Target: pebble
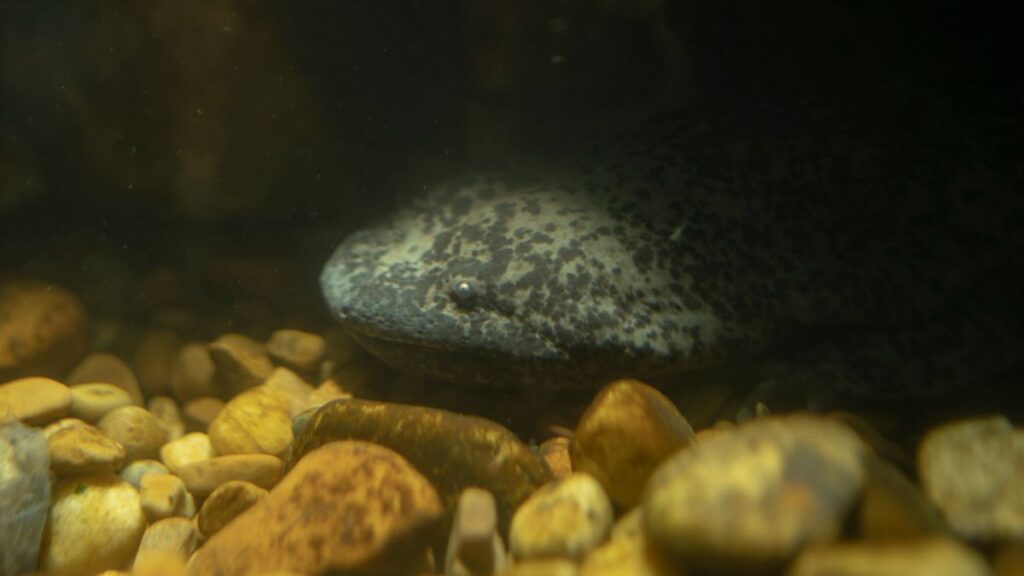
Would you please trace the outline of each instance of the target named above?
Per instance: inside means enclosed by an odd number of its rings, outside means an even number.
[[[49,453],[51,470],[59,476],[63,477],[104,472],[112,472],[118,469],[125,460],[125,450],[118,442],[110,438],[97,428],[80,420],[68,418],[50,425],[45,431]]]
[[[169,573],[184,573],[184,568],[187,560],[198,547],[199,537],[193,523],[185,518],[175,517],[160,520],[153,523],[146,529],[142,539],[132,567],[133,575],[138,576],[142,574],[165,575]]]
[[[505,535],[512,512],[536,489],[551,479],[551,473],[541,458],[507,429],[489,420],[431,408],[355,399],[330,402],[315,412],[294,442],[291,457],[292,464],[310,451],[330,441],[350,438],[379,444],[398,452],[419,470],[423,471],[438,490],[447,510],[453,510],[456,500],[463,489],[472,486],[482,488],[494,495],[497,504],[499,532]]]
[[[137,489],[141,489],[141,481],[144,476],[148,474],[165,474],[169,473],[168,468],[160,462],[155,460],[137,460],[126,465],[119,473],[120,478],[132,485]]]
[[[58,381],[43,377],[27,377],[0,384],[0,421],[6,418],[18,420],[30,425],[45,425],[69,414],[71,407],[71,393],[68,387]]]
[[[1024,468],[1024,431],[1015,429],[1005,417],[995,416],[946,424],[930,431],[921,442],[918,452],[919,471],[924,492],[939,508],[952,529],[963,538],[991,541],[1006,541],[1024,538]]]
[[[611,501],[597,480],[584,472],[574,472],[570,477],[552,482],[538,489],[515,511],[510,530],[510,552],[517,561],[551,557],[579,560],[605,540],[611,531],[614,515]]]
[[[326,380],[314,389],[306,398],[306,402],[307,410],[311,408],[318,408],[334,400],[352,399],[352,394],[341,389],[335,381],[331,380]]]
[[[99,422],[98,427],[106,435],[121,444],[125,452],[125,461],[130,462],[142,459],[154,459],[159,457],[160,449],[169,439],[167,430],[159,419],[146,410],[138,406],[131,405],[117,408],[107,413]]]
[[[631,539],[622,538],[611,540],[590,553],[580,567],[580,576],[675,576],[681,573],[678,568],[668,559],[657,554],[655,550],[646,545],[645,540],[637,538]]]
[[[204,397],[196,398],[185,403],[182,412],[183,418],[186,424],[186,430],[190,432],[207,432],[210,425],[216,417],[225,406],[225,402],[218,398],[208,396]]]
[[[143,334],[135,350],[132,362],[138,376],[139,383],[145,397],[150,398],[155,396],[166,395],[171,392],[170,379],[173,364],[177,351],[183,343],[176,331],[160,328],[150,328]]]
[[[445,560],[445,576],[489,576],[501,571],[507,563],[504,544],[497,530],[497,511],[494,496],[485,490],[470,487],[461,493],[456,506],[452,528],[449,536]]]
[[[564,478],[568,476],[573,472],[570,451],[570,446],[571,440],[567,437],[558,436],[544,441],[540,446],[540,454],[556,479]]]
[[[830,541],[837,537],[845,518],[860,491],[864,479],[863,458],[865,448],[854,432],[827,418],[800,414],[756,419],[708,438],[669,458],[651,476],[643,502],[644,530],[653,545],[693,567],[740,572],[754,568],[780,567],[806,544]]]
[[[872,540],[892,540],[916,538],[947,533],[947,528],[938,510],[910,480],[893,465],[877,457],[871,456],[865,459],[866,478],[857,513],[858,519],[859,537]]]
[[[198,432],[191,432],[178,439],[166,443],[160,450],[160,459],[172,473],[177,473],[184,467],[196,463],[209,460],[214,457],[215,453],[209,438],[206,434]]]
[[[808,548],[799,555],[788,572],[788,576],[935,576],[992,576],[992,571],[981,555],[969,547],[951,539],[943,538],[933,538],[914,541],[874,543],[862,542],[831,544]]]
[[[153,522],[174,516],[187,516],[187,508],[186,503],[188,494],[182,480],[175,475],[151,473],[142,477],[140,481],[140,497],[143,509],[149,522]]]
[[[289,369],[277,366],[261,387],[283,393],[288,397],[290,417],[294,417],[309,407],[308,400],[309,396],[315,389],[298,375]]]
[[[231,480],[243,480],[267,489],[273,487],[282,476],[283,462],[277,457],[261,454],[240,454],[237,455],[218,456],[205,460],[184,465],[176,470],[172,469],[184,482],[187,489],[195,497],[206,498],[219,486]]]
[[[513,565],[508,569],[500,573],[500,576],[579,576],[579,570],[577,565],[574,561],[563,559],[539,559]]]
[[[289,570],[306,574],[337,573],[356,573],[402,575],[422,573],[426,548],[432,543],[441,524],[443,508],[435,489],[409,462],[387,448],[359,441],[330,442],[307,453],[269,495],[215,534],[196,554],[190,564],[191,573],[197,576],[231,573],[236,574],[276,570]]]
[[[168,436],[168,440],[173,440],[181,437],[185,432],[185,423],[182,417],[177,403],[173,398],[166,396],[158,396],[150,399],[147,405],[148,411],[159,420],[160,424],[167,430]]]
[[[0,517],[0,540],[2,547],[0,554],[0,574],[9,575],[29,574],[35,571],[50,500],[49,462],[45,435],[39,430],[13,422],[0,423]]]
[[[128,564],[136,552],[146,526],[146,522],[138,492],[130,485],[112,474],[101,474],[64,481],[56,486],[48,523],[48,536],[40,557],[40,569],[49,576],[92,576],[105,570],[117,569]]]
[[[254,484],[243,481],[229,481],[216,488],[205,501],[199,511],[196,520],[197,527],[204,538],[208,539],[235,518],[266,497],[269,491]]]
[[[318,334],[291,329],[282,329],[273,332],[266,344],[267,353],[277,361],[294,367],[302,371],[310,372],[315,370],[323,358],[325,349],[324,339]]]
[[[69,374],[65,380],[69,386],[97,382],[103,382],[113,384],[127,391],[135,404],[141,405],[143,400],[141,389],[135,374],[129,365],[116,355],[105,352],[94,352],[85,357]]]
[[[695,435],[690,425],[670,400],[654,388],[636,380],[625,379],[612,382],[601,390],[581,417],[572,439],[570,450],[574,470],[586,472],[599,481],[613,501],[624,510],[639,504],[648,479],[658,465],[671,455],[695,441]]]
[[[216,453],[221,455],[236,454],[268,454],[284,457],[293,439],[291,411],[291,401],[288,394],[280,389],[259,386],[241,393],[229,401],[209,426],[209,437]]]
[[[215,367],[215,387],[220,393],[215,395],[229,397],[262,384],[274,369],[263,345],[259,342],[241,334],[229,333],[221,336],[215,341],[208,345],[208,351]]]
[[[78,298],[67,290],[50,283],[27,279],[0,280],[0,382],[26,376],[62,377],[87,351],[90,336],[89,321],[85,310]]]
[[[90,423],[96,423],[107,413],[118,407],[133,405],[131,395],[122,388],[108,383],[99,382],[95,383],[78,384],[70,387],[72,402],[70,414],[74,417]]]
[[[215,367],[206,344],[192,342],[183,346],[178,350],[171,368],[170,383],[171,390],[176,398],[183,403],[196,398],[207,396],[212,396],[215,392],[213,382]]]

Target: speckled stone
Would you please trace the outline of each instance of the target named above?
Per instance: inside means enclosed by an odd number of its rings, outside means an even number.
[[[294,463],[306,453],[330,441],[341,439],[358,439],[382,445],[398,452],[419,470],[423,471],[438,490],[447,510],[453,510],[456,499],[464,488],[474,486],[488,490],[497,499],[499,530],[504,537],[513,510],[540,486],[551,479],[551,473],[541,458],[507,429],[489,420],[430,408],[355,399],[330,402],[315,412],[294,442],[290,462]],[[496,460],[494,454],[501,454],[502,458]]]
[[[116,355],[104,352],[95,352],[88,355],[74,367],[65,380],[68,386],[98,382],[113,384],[127,391],[135,404],[141,405],[143,400],[141,390],[135,374],[129,365]]]
[[[183,403],[196,398],[215,395],[213,381],[215,370],[215,366],[206,345],[194,342],[182,346],[178,351],[171,369],[170,386],[174,396]]]
[[[45,430],[50,458],[50,466],[52,471],[59,476],[69,476],[91,474],[101,472],[112,472],[118,469],[125,460],[125,452],[122,446],[95,427],[77,419],[65,419],[53,424]]]
[[[193,432],[185,435],[178,439],[166,443],[160,450],[160,459],[169,470],[176,473],[184,467],[191,464],[208,460],[214,457],[215,453],[209,438],[205,433]]]
[[[120,443],[125,451],[125,461],[130,462],[142,459],[154,459],[158,457],[161,448],[169,439],[167,430],[157,418],[146,410],[138,406],[122,406],[107,413],[99,422],[98,427],[104,434]]]
[[[220,397],[231,397],[241,392],[262,384],[274,369],[262,343],[240,334],[229,333],[221,336],[207,347],[215,368],[215,386]]]
[[[81,358],[88,348],[89,336],[89,323],[86,311],[76,296],[59,286],[35,280],[19,279],[15,280],[0,280],[0,382],[26,376],[60,377]]]
[[[117,408],[134,404],[130,394],[122,388],[112,384],[99,382],[74,385],[70,387],[72,399],[71,415],[75,417],[90,423],[96,423],[107,413]]]
[[[591,475],[581,472],[575,472],[569,477],[549,483],[536,491],[517,509],[512,521],[509,538],[511,555],[518,561],[542,558],[562,558],[580,560],[605,540],[610,532],[614,518],[611,502],[601,486]]]
[[[184,568],[187,560],[198,547],[199,538],[193,523],[185,518],[175,517],[156,521],[147,528],[143,536],[133,564],[133,576],[140,576],[144,574],[162,575],[185,574]]]
[[[1014,428],[1005,417],[995,416],[947,424],[930,431],[919,446],[918,459],[921,482],[925,493],[938,507],[951,527],[957,534],[970,539],[1007,540],[1024,538],[1024,457],[1024,431]]]
[[[111,474],[101,474],[64,481],[56,486],[39,567],[49,576],[92,576],[104,570],[119,568],[126,565],[134,556],[146,526],[146,521],[136,489]]]
[[[206,498],[219,486],[231,480],[243,480],[267,489],[272,488],[282,476],[283,464],[281,460],[273,456],[261,454],[240,454],[238,455],[218,456],[210,459],[183,465],[175,473],[183,480],[188,491],[197,498]]]
[[[196,519],[197,527],[204,538],[208,539],[235,518],[266,497],[268,491],[252,483],[241,481],[229,481],[216,488],[205,501],[199,511]]]
[[[501,538],[497,531],[497,512],[494,497],[488,491],[471,487],[463,491],[457,502],[452,529],[449,536],[445,559],[445,576],[487,576],[501,571],[507,563],[505,547]]]
[[[27,377],[0,384],[0,422],[8,418],[18,420],[30,425],[45,425],[69,414],[71,406],[71,394],[69,388],[58,381],[42,377]]]
[[[667,459],[650,479],[642,506],[646,533],[653,545],[691,566],[713,568],[717,571],[778,568],[805,545],[830,541],[839,535],[840,529],[864,482],[864,446],[854,432],[831,420],[808,414],[756,419],[727,432],[710,437]]]
[[[325,347],[324,339],[319,334],[290,329],[283,329],[273,332],[266,344],[266,348],[271,357],[282,363],[292,366],[303,371],[312,371],[317,368],[324,355]]]
[[[421,559],[440,525],[443,509],[437,494],[428,481],[399,455],[383,447],[356,441],[330,442],[309,452],[268,496],[214,535],[197,553],[189,566],[195,576],[231,573],[249,573],[254,571],[289,570],[307,574],[338,573],[388,574],[397,576],[417,574],[423,570]]]
[[[49,462],[45,435],[41,431],[13,422],[0,423],[0,512],[0,574],[9,575],[29,574],[35,571],[40,549],[42,535],[50,502],[50,481],[48,476]]]
[[[788,572],[789,576],[935,576],[992,576],[991,569],[980,554],[969,547],[952,539],[934,538],[899,542],[870,543],[864,542],[833,544],[808,548],[799,555]]]
[[[293,439],[292,428],[291,397],[281,389],[259,386],[241,393],[230,400],[209,426],[209,436],[216,453],[220,455],[239,454],[268,454],[284,457]]]
[[[572,439],[570,450],[574,470],[586,472],[599,481],[613,502],[626,510],[639,503],[648,479],[658,465],[675,452],[695,442],[695,435],[690,425],[670,400],[655,389],[639,381],[626,379],[614,381],[601,390],[581,417]]]

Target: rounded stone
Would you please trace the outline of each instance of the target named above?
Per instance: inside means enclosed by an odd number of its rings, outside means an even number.
[[[239,455],[218,456],[207,460],[191,463],[180,467],[176,472],[184,482],[187,490],[197,498],[206,498],[218,487],[226,482],[234,480],[243,480],[267,489],[272,488],[282,476],[283,463],[278,457],[262,454],[237,454]]]
[[[952,529],[961,537],[994,541],[1024,539],[1024,468],[1024,431],[1015,429],[1005,417],[995,416],[947,424],[930,431],[919,446],[918,461],[922,486],[929,499],[938,506]]]
[[[108,383],[88,383],[70,386],[72,400],[71,415],[75,417],[91,423],[96,423],[107,413],[117,408],[134,404],[130,394],[122,388]]]
[[[85,357],[82,361],[78,363],[65,380],[69,386],[97,382],[103,382],[113,384],[127,391],[135,404],[141,405],[143,398],[136,375],[129,365],[116,355],[104,352],[94,352]]]
[[[315,389],[298,375],[287,368],[277,367],[261,387],[281,393],[287,397],[290,416],[293,417],[309,407],[309,398]]]
[[[269,491],[254,484],[243,481],[230,481],[223,484],[213,491],[200,508],[196,521],[197,527],[204,538],[208,539],[235,518],[266,497]]]
[[[157,418],[146,410],[138,406],[122,406],[107,413],[100,421],[98,426],[106,435],[120,443],[125,451],[125,457],[127,462],[143,459],[154,459],[158,457],[162,446],[168,441],[168,431]]]
[[[190,432],[207,432],[210,425],[216,417],[225,406],[225,402],[218,398],[207,396],[194,399],[189,401],[184,404],[182,414],[186,424],[186,429]]]
[[[266,348],[271,357],[282,363],[292,366],[303,371],[312,371],[316,369],[323,358],[325,349],[325,340],[318,334],[291,329],[282,329],[273,332],[266,344]]]
[[[110,473],[63,481],[56,487],[40,559],[40,569],[50,576],[92,576],[105,570],[119,568],[127,564],[135,554],[146,526],[146,521],[138,494],[132,486]]]
[[[574,470],[586,472],[599,481],[613,501],[626,510],[639,503],[648,479],[658,465],[674,453],[696,441],[690,425],[670,400],[655,389],[639,381],[625,379],[613,382],[601,390],[581,418],[572,439],[570,451]]]
[[[209,426],[209,436],[215,450],[219,455],[240,454],[269,454],[281,457],[285,455],[293,439],[290,407],[291,403],[288,394],[278,389],[260,386],[240,394],[228,402]]]
[[[168,440],[180,438],[185,432],[185,424],[177,403],[173,398],[166,396],[158,396],[150,399],[147,405],[148,411],[159,420],[160,424],[165,428],[168,434]]]
[[[42,377],[27,377],[0,384],[0,421],[10,417],[30,425],[38,426],[47,424],[63,417],[70,413],[71,405],[71,393],[67,386],[57,381]]]
[[[215,367],[215,386],[218,391],[218,396],[229,397],[262,384],[274,369],[262,343],[240,334],[229,333],[221,336],[215,341],[208,345],[208,350]]]
[[[160,462],[155,460],[137,460],[125,466],[119,473],[120,478],[132,485],[137,489],[141,489],[141,481],[143,477],[149,474],[165,474],[169,473],[168,468]]]
[[[158,474],[150,473],[142,477],[139,490],[142,506],[148,520],[153,522],[174,516],[182,516],[187,493],[183,481],[175,475],[169,474]]]
[[[89,324],[86,311],[76,296],[59,286],[35,280],[20,279],[16,280],[0,280],[0,382],[24,376],[61,377],[87,351],[89,339]]]
[[[642,503],[645,532],[653,545],[692,567],[740,572],[752,568],[780,567],[805,545],[830,541],[837,537],[847,514],[863,486],[865,448],[854,432],[830,419],[807,415],[760,418],[711,437],[675,454],[660,466],[651,477]]]
[[[932,538],[928,539],[885,542],[857,542],[827,545],[808,548],[799,555],[788,572],[789,576],[930,576],[938,574],[945,576],[991,576],[992,572],[982,555],[962,543],[946,538]]]
[[[168,469],[175,473],[185,466],[213,458],[215,453],[209,438],[205,433],[193,432],[185,435],[178,439],[166,443],[160,450],[160,459]]]
[[[566,437],[556,437],[543,441],[540,446],[540,453],[555,478],[564,478],[568,476],[573,472],[570,451],[570,446],[571,440]]]
[[[125,460],[125,449],[116,441],[108,437],[95,427],[84,422],[72,419],[66,419],[57,422],[46,429],[47,443],[50,456],[50,466],[52,471],[59,476],[71,476],[116,471]]]
[[[544,558],[563,558],[579,560],[605,540],[610,532],[614,516],[611,502],[601,486],[591,475],[580,472],[576,472],[566,478],[552,482],[540,488],[519,507],[513,517],[510,530],[510,552],[517,561]]]
[[[170,386],[176,398],[182,402],[205,396],[212,396],[214,392],[213,380],[215,371],[215,366],[206,345],[199,343],[189,343],[180,348],[177,353],[171,369]]]
[[[309,574],[338,573],[383,574],[407,574],[420,565],[426,549],[434,540],[442,518],[443,508],[437,493],[427,480],[401,456],[383,447],[359,441],[330,442],[308,453],[269,495],[215,534],[193,557],[190,567],[193,575],[240,574],[260,571],[285,570]]]
[[[143,536],[132,567],[133,576],[139,576],[145,574],[163,575],[186,574],[185,563],[198,546],[199,537],[193,523],[186,518],[174,517],[160,520],[153,523],[147,528]]]

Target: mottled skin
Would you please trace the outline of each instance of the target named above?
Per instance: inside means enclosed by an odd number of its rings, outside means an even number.
[[[661,378],[694,369],[763,356],[766,352],[866,330],[920,325],[949,308],[950,300],[1005,261],[1005,246],[1020,247],[1019,174],[958,158],[962,135],[919,148],[874,130],[831,126],[811,116],[771,120],[728,117],[697,121],[672,119],[596,148],[581,161],[540,176],[477,175],[434,188],[383,223],[348,237],[325,266],[320,282],[333,313],[371,352],[403,371],[446,381],[596,386],[614,375]]]

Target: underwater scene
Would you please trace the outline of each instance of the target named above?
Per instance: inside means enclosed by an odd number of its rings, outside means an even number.
[[[0,0],[0,576],[703,576],[1024,576],[1024,71],[1019,20],[987,3],[775,0],[373,0],[286,2],[263,0]]]

